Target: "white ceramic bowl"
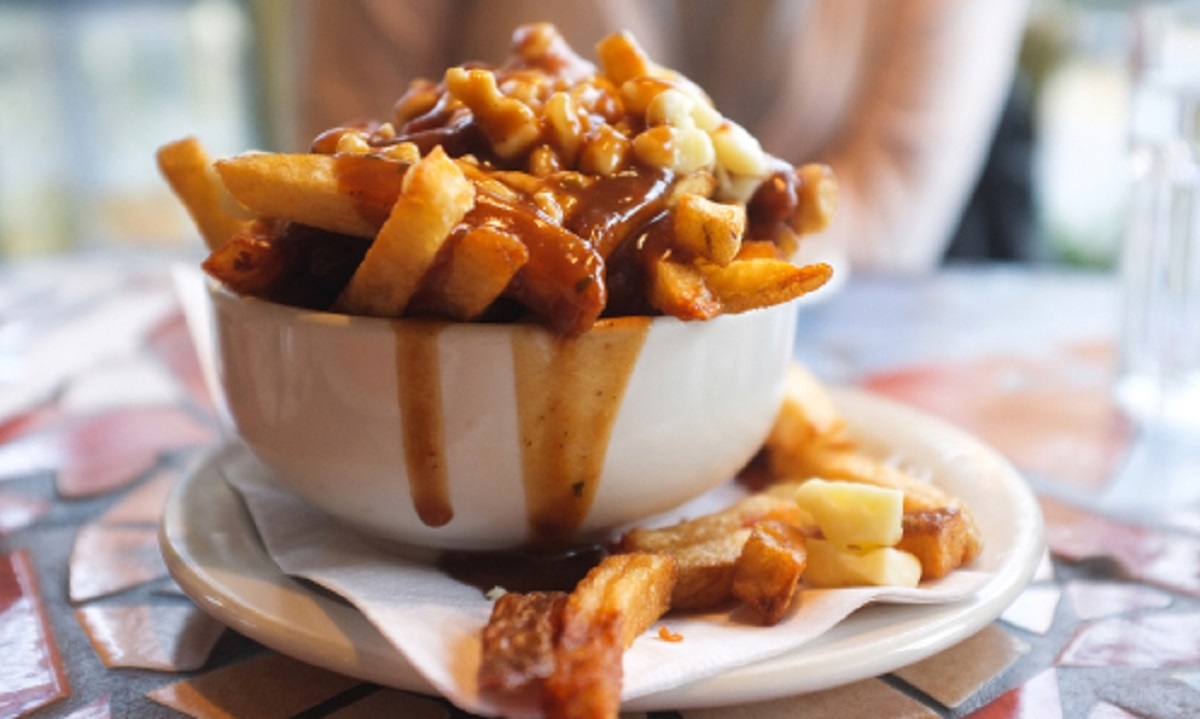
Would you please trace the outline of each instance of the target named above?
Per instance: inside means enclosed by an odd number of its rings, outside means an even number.
[[[495,549],[596,539],[616,528],[682,504],[731,477],[760,447],[782,399],[786,368],[792,353],[797,302],[699,323],[670,318],[602,320],[579,340],[565,340],[534,325],[464,324],[383,320],[309,311],[236,295],[210,281],[217,380],[234,431],[281,483],[340,521],[374,536],[411,546],[447,549]]]

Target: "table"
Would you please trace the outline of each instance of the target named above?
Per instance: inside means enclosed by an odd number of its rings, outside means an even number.
[[[655,713],[653,717],[974,717],[989,719],[1024,717],[1200,717],[1200,444],[1132,425],[1109,401],[1117,296],[1109,276],[1005,267],[953,267],[931,277],[853,277],[840,292],[802,310],[795,354],[829,381],[860,385],[944,416],[992,443],[1020,468],[1042,501],[1051,553],[1029,587],[1000,619],[963,643],[904,670],[826,692],[748,707]],[[102,253],[0,267],[0,647],[0,717],[216,716],[263,717],[463,716],[439,700],[376,687],[300,664],[220,626],[197,609],[168,576],[156,546],[156,516],[172,483],[218,438],[213,412],[170,280],[171,257]]]

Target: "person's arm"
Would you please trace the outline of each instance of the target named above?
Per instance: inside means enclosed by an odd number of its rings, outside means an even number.
[[[1022,0],[910,0],[883,2],[871,0],[880,16],[873,19],[868,41],[873,49],[844,131],[821,157],[838,173],[842,202],[826,240],[845,247],[853,266],[870,270],[918,272],[937,266],[966,201],[975,184],[1013,74],[1027,6]]]

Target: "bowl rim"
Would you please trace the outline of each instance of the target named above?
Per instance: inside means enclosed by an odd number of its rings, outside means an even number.
[[[243,306],[257,312],[266,314],[276,321],[310,325],[393,333],[396,325],[454,328],[458,331],[484,335],[493,334],[507,334],[514,331],[539,332],[554,338],[569,337],[555,331],[540,321],[494,322],[476,322],[434,318],[394,317],[378,317],[349,314],[290,305],[251,295],[238,293],[220,280],[204,273],[206,292],[216,303],[226,306]],[[736,321],[747,316],[789,308],[798,309],[802,303],[803,297],[786,302],[773,304],[739,313],[723,313],[708,319],[683,319],[670,315],[628,315],[599,318],[585,333],[613,331],[636,321],[648,320],[651,326],[709,326]]]

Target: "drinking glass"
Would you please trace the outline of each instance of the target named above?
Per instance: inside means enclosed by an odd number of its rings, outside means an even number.
[[[1145,7],[1137,12],[1131,111],[1131,205],[1122,259],[1123,312],[1116,398],[1134,418],[1164,426],[1200,431],[1200,2],[1191,0]]]

